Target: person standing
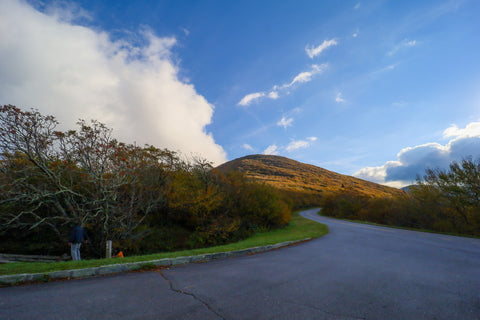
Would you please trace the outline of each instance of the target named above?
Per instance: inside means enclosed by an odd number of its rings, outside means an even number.
[[[88,242],[88,236],[84,228],[78,223],[77,223],[75,227],[73,229],[70,235],[69,242],[69,244],[71,248],[71,254],[73,261],[77,261],[81,260],[80,249],[82,243],[84,242]]]

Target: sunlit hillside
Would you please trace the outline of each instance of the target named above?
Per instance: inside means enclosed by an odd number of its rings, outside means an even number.
[[[223,172],[238,171],[245,173],[247,177],[267,183],[285,191],[296,195],[311,198],[308,202],[312,202],[312,199],[320,199],[322,195],[346,191],[374,197],[383,197],[403,193],[403,191],[398,189],[389,187],[360,179],[350,176],[340,174],[312,165],[301,163],[285,157],[269,155],[251,155],[230,161],[221,165],[217,169]]]

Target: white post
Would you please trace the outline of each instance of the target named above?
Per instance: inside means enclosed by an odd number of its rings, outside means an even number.
[[[106,258],[108,259],[112,258],[112,242],[111,240],[107,240],[106,243]]]

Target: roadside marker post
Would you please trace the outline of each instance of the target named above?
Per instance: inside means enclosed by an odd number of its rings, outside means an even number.
[[[107,240],[106,243],[106,258],[108,259],[112,258],[112,242],[111,240]]]

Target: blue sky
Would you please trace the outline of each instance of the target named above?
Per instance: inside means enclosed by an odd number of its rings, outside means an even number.
[[[245,155],[259,153],[277,154],[334,171],[394,186],[410,184],[429,167],[446,167],[451,161],[470,156],[480,158],[480,43],[480,2],[476,1],[206,1],[35,1],[1,0],[0,8],[0,103],[38,109],[42,112],[55,115],[65,127],[72,127],[77,119],[97,119],[107,124],[122,141],[152,144],[180,151],[186,155],[201,155],[217,164]]]

